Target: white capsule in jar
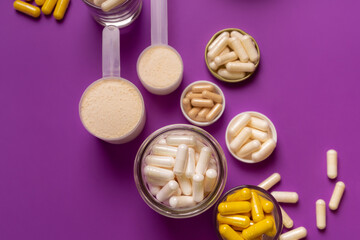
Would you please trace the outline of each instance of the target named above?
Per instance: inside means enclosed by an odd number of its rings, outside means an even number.
[[[239,38],[239,39],[243,37],[244,35],[238,31],[235,31],[235,30],[231,32],[230,35],[232,38]]]
[[[249,62],[246,63],[238,61],[234,61],[236,62],[228,62],[226,65],[226,69],[230,72],[254,72],[255,70],[255,65],[253,63]]]
[[[171,146],[178,146],[181,144],[185,144],[190,147],[191,146],[195,146],[196,144],[196,140],[194,136],[188,135],[177,135],[173,134],[175,135],[170,135],[166,137],[166,143]]]
[[[193,198],[192,196],[172,196],[169,201],[170,206],[174,208],[185,208],[192,207],[196,205],[196,203]]]
[[[184,174],[186,167],[187,160],[188,154],[188,146],[185,144],[180,144],[176,155],[175,162],[174,166],[173,171],[176,175],[180,175]]]
[[[172,180],[168,182],[156,195],[157,200],[160,200],[158,201],[163,202],[168,199],[175,193],[176,193],[179,187],[178,183],[174,180]]]
[[[145,176],[152,179],[162,181],[169,181],[174,179],[175,177],[173,171],[157,167],[151,166],[145,166],[144,171]],[[156,183],[155,185],[157,185]]]
[[[193,177],[193,197],[195,202],[201,202],[204,198],[204,176],[200,174],[195,174]]]
[[[155,185],[148,184],[149,190],[151,194],[155,196],[160,190],[162,188],[159,186],[153,186]]]
[[[222,38],[221,38],[217,44],[212,48],[211,49],[207,54],[207,56],[209,59],[213,59],[221,53],[226,47],[228,43],[229,38],[230,37],[226,36]]]
[[[276,144],[275,140],[271,139],[270,139],[263,143],[259,151],[252,153],[251,158],[253,161],[258,162],[263,160],[267,158],[272,153],[276,146]]]
[[[240,60],[241,62],[245,62],[245,63],[249,61],[249,57],[239,38],[230,38],[229,41],[229,46],[233,49],[236,54],[236,55]]]
[[[251,134],[251,129],[247,127],[244,127],[240,132],[230,143],[230,149],[234,152],[238,151],[245,142],[250,138]]]
[[[279,173],[274,173],[258,185],[258,187],[262,188],[267,191],[281,180],[281,177]]]
[[[322,230],[326,228],[326,204],[324,200],[320,199],[316,201],[316,224],[318,229]]]
[[[300,227],[295,229],[294,229],[285,233],[280,236],[280,240],[296,240],[304,238],[307,236],[307,232],[306,228],[302,227]]]
[[[209,61],[209,67],[214,71],[216,71],[219,67],[218,63],[217,65],[215,61],[211,61],[210,63]]]
[[[214,58],[214,62],[215,62],[217,66],[219,66],[235,60],[238,58],[237,54],[233,51],[230,52],[223,55],[218,56]]]
[[[299,199],[299,197],[297,193],[296,192],[280,191],[274,191],[270,194],[278,201],[276,202],[289,203],[297,203]]]
[[[185,195],[191,195],[192,193],[192,187],[191,180],[184,175],[176,175],[176,179],[177,179],[182,193]]]
[[[217,43],[218,45],[218,43],[221,39],[225,37],[229,37],[229,32],[225,32],[221,33],[208,47],[209,52]]]
[[[208,169],[206,172],[204,182],[204,192],[207,193],[211,192],[212,191],[217,179],[217,171],[213,169]]]
[[[167,168],[171,168],[173,167],[175,163],[175,159],[173,157],[169,156],[162,156],[152,155],[148,155],[145,159],[145,163],[148,165],[160,167]]]
[[[208,169],[213,169],[217,171],[217,164],[215,159],[213,158],[211,158],[208,166]]]
[[[236,152],[236,155],[241,158],[243,158],[254,152],[259,150],[261,148],[261,144],[259,140],[253,140],[247,143],[243,146],[241,147],[239,151]]]
[[[186,168],[185,175],[188,178],[192,178],[195,174],[195,150],[193,148],[189,148],[188,151],[188,160]]]
[[[107,12],[111,10],[125,2],[127,0],[108,0],[104,1],[101,5],[101,9],[105,12]]]
[[[251,117],[250,114],[246,113],[236,119],[231,125],[228,130],[228,133],[231,138],[233,138],[237,136],[240,132],[249,122]]]
[[[266,131],[264,132],[268,131],[269,127],[269,123],[265,120],[255,117],[251,117],[249,124],[250,127],[261,130],[262,131]]]
[[[160,139],[157,143],[157,144],[166,145],[166,140],[167,139],[164,138]]]
[[[152,148],[152,154],[154,155],[167,156],[176,157],[177,149],[177,147],[174,147],[166,145],[159,144],[155,144]]]
[[[195,170],[196,174],[199,174],[204,175],[208,167],[209,162],[211,157],[212,152],[210,148],[208,147],[203,147],[201,150],[198,163],[197,164]]]
[[[226,79],[233,80],[244,78],[246,74],[244,72],[234,73],[228,71],[224,68],[220,68],[217,73],[222,77]]]
[[[250,36],[246,35],[244,35],[241,39],[242,44],[244,47],[250,59],[253,63],[255,63],[259,60],[259,56],[257,50],[253,41]]]
[[[260,130],[258,130],[254,128],[250,129],[252,130],[251,138],[254,139],[256,139],[262,142],[264,142],[269,139],[269,137],[268,133]]]
[[[337,166],[338,162],[337,157],[337,152],[334,150],[332,149],[327,151],[327,175],[329,179],[335,179],[337,176]]]

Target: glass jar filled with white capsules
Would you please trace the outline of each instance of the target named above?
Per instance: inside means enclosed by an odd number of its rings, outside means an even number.
[[[140,147],[136,156],[134,167],[134,176],[136,185],[139,192],[144,201],[155,211],[165,216],[173,218],[189,218],[200,214],[208,209],[216,203],[224,189],[227,177],[227,164],[225,156],[221,147],[214,137],[199,127],[183,124],[176,124],[164,127],[151,134],[143,143]]]
[[[142,7],[142,0],[82,0],[88,6],[90,13],[95,20],[100,24],[104,26],[114,26],[120,28],[126,27],[132,23],[139,15],[141,11]]]

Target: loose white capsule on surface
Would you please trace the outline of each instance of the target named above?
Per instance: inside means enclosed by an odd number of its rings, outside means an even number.
[[[280,240],[296,240],[304,238],[307,236],[307,232],[306,228],[302,227],[300,227],[295,229],[294,229],[285,233],[280,236]]]
[[[280,207],[282,215],[283,225],[287,228],[289,229],[293,227],[293,221],[289,216],[284,210],[282,207]]]
[[[247,143],[243,146],[242,146],[238,152],[236,152],[236,155],[241,158],[245,157],[254,152],[259,150],[261,148],[261,144],[259,140],[253,140]]]
[[[268,131],[269,127],[269,123],[265,120],[255,117],[251,117],[249,124],[250,127],[264,131]]]
[[[268,140],[269,136],[267,132],[261,131],[254,128],[252,128],[252,133],[251,137],[252,139],[256,139],[262,142],[266,142],[264,141]]]
[[[219,66],[224,64],[228,62],[234,61],[234,60],[238,59],[238,58],[237,54],[233,51],[230,52],[222,55],[220,55],[214,58],[214,62]]]
[[[175,162],[174,166],[173,171],[176,175],[180,175],[184,174],[186,167],[187,160],[188,154],[188,146],[185,144],[180,144],[176,155]]]
[[[246,113],[236,119],[236,120],[229,128],[228,133],[231,138],[233,138],[237,136],[240,132],[249,122],[251,117],[250,114]]]
[[[168,145],[173,146],[178,146],[181,144],[185,144],[189,146],[195,146],[196,144],[196,140],[194,136],[188,135],[174,135],[176,134],[167,136],[166,141]]]
[[[245,35],[241,38],[241,42],[245,49],[250,59],[253,63],[255,63],[259,60],[259,56],[257,50],[253,41],[250,36],[246,35]]]
[[[281,177],[279,173],[274,173],[266,179],[257,186],[260,187],[267,191],[281,180]]]
[[[278,202],[287,203],[297,203],[299,199],[299,198],[298,194],[296,192],[280,191],[274,191],[270,193]]]
[[[271,139],[268,139],[267,141],[263,143],[259,151],[252,153],[251,158],[253,161],[258,162],[263,160],[268,157],[272,153],[276,146],[276,144],[275,140]]]
[[[179,185],[175,180],[171,180],[156,194],[156,198],[161,202],[162,202],[168,199],[175,193],[176,193],[179,187]]]
[[[101,9],[105,12],[107,12],[120,5],[126,1],[127,0],[107,0],[101,4]]]
[[[236,38],[238,37],[234,38],[230,38],[229,41],[229,46],[233,49],[236,54],[236,55],[240,60],[241,62],[245,62],[245,63],[249,61],[249,57],[246,51],[241,42],[240,38]]]
[[[236,62],[228,62],[226,65],[226,69],[230,72],[238,73],[239,72],[254,72],[255,70],[255,65],[253,63],[249,62],[246,63],[238,61],[234,61]]]
[[[251,134],[251,129],[247,127],[244,127],[237,136],[232,140],[230,144],[230,148],[233,152],[237,152],[246,141],[250,138]]]
[[[345,189],[345,184],[341,181],[340,181],[336,183],[332,196],[329,203],[329,208],[332,210],[337,210],[338,208],[342,197]]]
[[[152,154],[154,155],[167,156],[176,157],[177,149],[177,147],[168,146],[168,145],[157,144],[153,146],[152,150]]]
[[[148,185],[149,189],[151,194],[155,196],[160,190],[161,189],[160,186],[156,186],[149,184]]]
[[[192,193],[192,189],[191,180],[184,175],[176,175],[176,179],[177,179],[181,190],[184,195],[191,195]]]
[[[183,208],[192,207],[196,205],[196,203],[193,198],[192,196],[172,196],[169,201],[170,206],[174,208]]]
[[[195,174],[193,177],[193,197],[195,202],[201,202],[204,198],[204,176],[200,174]]]
[[[213,169],[208,169],[206,172],[204,182],[204,189],[205,193],[208,193],[212,191],[214,186],[216,182],[217,176],[217,171]]]
[[[337,176],[337,167],[338,163],[337,156],[337,152],[334,150],[332,149],[327,151],[327,174],[328,178],[333,179],[335,179]]]
[[[322,230],[326,228],[326,204],[324,200],[320,199],[316,201],[316,224],[318,229]]]
[[[236,73],[232,73],[228,71],[224,68],[220,68],[217,73],[224,78],[227,79],[231,80],[240,79],[244,77],[245,77],[246,74],[243,72]]]
[[[173,180],[175,176],[173,172],[173,171],[157,167],[151,166],[145,166],[144,171],[145,176],[152,179],[157,180],[164,181],[168,181]],[[157,185],[156,183],[155,185]]]
[[[243,34],[237,31],[232,31],[230,34],[231,37],[234,38],[235,38],[235,37],[240,39],[241,38],[244,36]]]
[[[148,155],[145,159],[145,163],[148,165],[155,166],[159,167],[170,168],[174,167],[175,161],[175,160],[173,157],[169,156],[162,156],[152,155]]]
[[[213,59],[217,56],[224,50],[228,43],[229,38],[230,37],[226,36],[222,38],[221,38],[217,44],[216,43],[212,49],[208,52],[207,56],[209,59]]]
[[[208,51],[210,51],[221,39],[225,37],[229,37],[229,32],[224,32],[220,34],[208,47]]]
[[[189,148],[188,151],[188,160],[186,169],[185,174],[186,177],[188,178],[192,178],[195,173],[195,150],[193,148]]]
[[[208,147],[203,147],[201,150],[198,163],[197,163],[195,171],[197,175],[198,174],[204,175],[208,167],[211,156],[211,149]]]

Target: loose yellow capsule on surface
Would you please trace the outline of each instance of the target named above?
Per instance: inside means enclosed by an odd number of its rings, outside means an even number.
[[[266,213],[270,213],[272,212],[274,208],[274,204],[270,201],[266,199],[263,197],[259,196],[262,207],[264,212]]]
[[[219,204],[218,208],[218,212],[222,215],[229,215],[245,213],[250,212],[251,208],[251,204],[247,201],[240,201],[236,202],[224,202]]]
[[[273,221],[273,228],[269,231],[265,233],[266,235],[270,237],[274,237],[276,235],[277,231],[277,230],[274,217],[270,214],[266,214],[265,217],[265,219],[269,219]]]
[[[57,2],[57,0],[46,0],[41,9],[44,14],[46,15],[50,15],[54,8]]]
[[[70,2],[70,0],[58,0],[58,1],[55,8],[54,13],[53,15],[56,20],[62,20],[65,14],[67,9]]]
[[[227,197],[226,201],[232,202],[235,201],[240,201],[249,200],[251,197],[251,193],[250,189],[246,188],[242,188],[244,189],[239,190],[232,194]]]
[[[14,8],[18,11],[28,15],[32,17],[37,18],[40,16],[40,12],[41,13],[39,8],[28,3],[22,1],[16,0],[13,4]]]
[[[255,191],[251,191],[251,209],[252,219],[255,223],[258,222],[259,222],[264,219],[264,211],[263,211],[259,196],[258,195]]]
[[[42,6],[44,4],[45,0],[35,0],[35,2],[38,6]]]
[[[221,224],[226,224],[237,227],[246,228],[250,225],[250,221],[249,217],[241,215],[237,215],[223,216],[220,214],[218,214],[217,217],[217,221]]]
[[[255,239],[268,232],[272,230],[274,223],[271,219],[265,219],[259,222],[248,228],[243,230],[242,234],[244,239],[247,240],[251,240]]]
[[[219,232],[221,236],[224,240],[245,240],[237,232],[228,225],[227,224],[223,224],[219,226]]]

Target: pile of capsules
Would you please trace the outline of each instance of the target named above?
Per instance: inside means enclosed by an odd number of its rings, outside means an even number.
[[[222,238],[226,240],[245,240],[260,239],[264,234],[270,237],[276,236],[277,230],[273,214],[272,214],[274,207],[273,203],[262,196],[260,192],[256,190],[251,190],[248,188],[242,188],[227,197],[225,201],[220,203],[218,206],[217,222],[219,227],[219,232]]]
[[[35,0],[36,6],[26,2],[18,0],[16,0],[13,5],[16,10],[23,13],[35,18],[39,17],[42,11],[44,15],[49,15],[54,11],[53,15],[56,20],[61,20],[63,19],[67,9],[70,2],[70,0]],[[39,6],[40,8],[41,6],[41,12],[40,10]]]
[[[92,1],[96,6],[101,7],[101,9],[105,12],[107,12],[111,10],[125,2],[127,0],[89,0]]]
[[[217,163],[213,155],[213,150],[198,139],[193,135],[175,134],[171,134],[155,143],[152,147],[149,155],[145,159],[145,166],[143,171],[150,193],[155,196],[157,200],[165,204],[174,208],[183,208],[192,207],[203,200],[213,189],[217,181]]]
[[[254,72],[259,59],[259,55],[254,43],[251,37],[247,35],[244,35],[237,31],[233,31],[230,33],[226,31],[218,36],[208,47],[208,51],[207,55],[209,66],[213,71],[217,71],[218,75],[222,76],[223,78],[231,80],[238,79],[245,77],[246,73]]]
[[[183,108],[185,112],[192,120],[200,122],[210,122],[216,118],[219,115],[223,108],[223,97],[217,93],[214,85],[210,84],[199,84],[192,85],[191,91],[188,92],[185,97],[182,101]]]

